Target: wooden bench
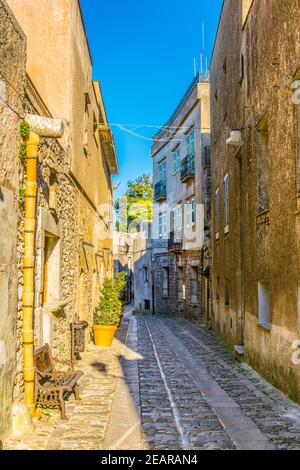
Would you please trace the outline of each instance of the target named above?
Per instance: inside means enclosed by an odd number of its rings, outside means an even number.
[[[66,393],[74,393],[76,400],[79,400],[79,388],[78,381],[83,374],[81,371],[74,371],[72,361],[64,361],[56,360],[57,363],[68,365],[70,369],[66,372],[58,371],[55,368],[54,361],[51,352],[50,346],[47,344],[35,350],[34,357],[36,371],[35,372],[35,401],[36,405],[40,405],[46,407],[53,407],[58,405],[60,407],[61,415],[61,419],[67,419],[65,405],[64,397]]]

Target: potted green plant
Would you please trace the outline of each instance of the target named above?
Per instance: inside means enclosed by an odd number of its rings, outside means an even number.
[[[126,283],[125,278],[125,273],[117,273],[113,279],[106,279],[101,291],[99,303],[95,310],[94,315],[93,334],[94,332],[94,341],[97,346],[111,346],[114,336],[120,322],[122,311],[122,304],[120,297]]]

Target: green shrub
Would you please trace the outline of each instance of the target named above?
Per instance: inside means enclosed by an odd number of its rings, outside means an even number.
[[[103,287],[101,291],[99,304],[96,308],[94,314],[94,324],[99,325],[114,325],[118,324],[122,313],[122,303],[120,299],[121,294],[126,284],[125,277],[125,273],[117,273],[113,279],[105,279]]]

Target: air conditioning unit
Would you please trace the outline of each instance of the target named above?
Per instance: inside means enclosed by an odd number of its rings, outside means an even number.
[[[232,130],[230,134],[230,137],[226,140],[226,144],[230,146],[242,146],[243,144],[242,135],[241,130]]]

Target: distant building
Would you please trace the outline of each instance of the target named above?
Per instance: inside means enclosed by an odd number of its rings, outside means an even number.
[[[204,267],[207,263],[205,246],[209,243],[207,236],[209,227],[210,210],[210,87],[207,79],[197,75],[170,119],[154,137],[152,148],[154,188],[153,250],[154,294],[155,302],[154,306],[155,312],[163,314],[178,314],[199,320],[207,315],[205,309],[209,309],[209,303],[204,300],[208,297],[209,284],[204,275]]]
[[[152,268],[153,254],[152,231],[152,224],[146,224],[143,231],[145,243],[140,248],[140,253],[138,258],[135,262],[134,289],[134,300],[135,312],[140,313],[153,313],[153,273]]]
[[[246,361],[274,384],[300,402],[300,368],[292,359],[300,332],[300,185],[300,63],[299,54],[300,34],[299,25],[300,17],[299,2],[271,0],[224,0],[223,7],[211,64],[212,152],[212,251],[213,327],[239,355],[244,355]]]
[[[151,270],[152,252],[151,227],[151,223],[141,223],[139,232],[134,233],[114,232],[113,255],[115,272],[126,272],[126,286],[125,299],[126,303],[134,302],[135,310],[138,312],[146,311],[148,312],[152,311],[152,274]]]

